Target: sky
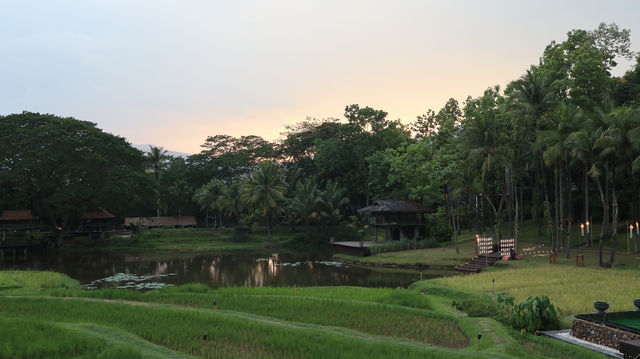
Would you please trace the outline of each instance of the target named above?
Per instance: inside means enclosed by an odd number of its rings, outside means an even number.
[[[450,97],[462,103],[468,96],[479,97],[488,86],[505,84],[520,77],[530,65],[537,63],[544,49],[553,39],[561,43],[571,29],[593,30],[602,21],[630,29],[633,50],[640,50],[640,1],[543,1],[454,0],[450,1],[304,0],[235,1],[91,0],[0,0],[0,114],[35,111],[94,122],[103,130],[126,138],[133,144],[155,144],[174,151],[197,153],[208,135],[225,134],[236,136],[253,134],[276,141],[286,127],[309,118],[343,118],[345,105],[358,104],[389,112],[388,118],[410,123],[430,108],[438,111]],[[632,64],[623,61],[613,73],[621,76]]]

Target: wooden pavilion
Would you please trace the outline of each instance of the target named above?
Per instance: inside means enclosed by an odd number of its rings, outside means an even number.
[[[81,218],[80,230],[84,232],[88,232],[89,238],[99,237],[101,239],[105,239],[107,235],[107,231],[115,229],[115,222],[116,216],[105,210],[105,209],[100,208],[94,211],[89,211],[82,215]]]
[[[6,232],[10,230],[13,231],[27,231],[27,238],[31,239],[31,231],[38,228],[38,217],[32,215],[30,210],[4,210],[0,218],[0,229],[2,232],[2,243],[6,243]]]
[[[381,227],[385,232],[385,240],[392,239],[399,239],[403,236],[409,238],[417,238],[424,233],[427,225],[426,214],[435,212],[433,209],[423,206],[417,202],[412,200],[378,200],[371,205],[358,210],[359,213],[369,216],[369,224],[376,228],[376,240],[378,240],[378,231]]]
[[[125,218],[125,226],[138,225],[149,228],[176,227],[195,227],[197,223],[194,216],[162,216],[158,217],[129,217]]]

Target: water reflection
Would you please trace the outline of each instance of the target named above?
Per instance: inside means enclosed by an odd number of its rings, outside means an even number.
[[[349,285],[371,287],[389,287],[406,286],[418,279],[418,275],[346,266],[338,262],[331,262],[331,253],[256,253],[248,252],[237,252],[164,255],[126,255],[104,252],[31,254],[24,258],[5,258],[4,263],[0,264],[0,269],[25,269],[48,270],[62,272],[86,285],[94,282],[99,287],[112,287],[114,282],[104,281],[94,281],[122,274],[140,276],[151,276],[143,283],[164,283],[174,285],[196,282],[205,284],[211,287],[242,286],[278,286]],[[429,274],[422,273],[424,278],[429,278]],[[430,277],[442,275],[437,272]]]

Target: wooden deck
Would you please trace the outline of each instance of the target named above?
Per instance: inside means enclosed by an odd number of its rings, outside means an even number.
[[[487,255],[489,256],[481,255],[474,258],[469,262],[461,266],[454,267],[454,270],[461,272],[468,273],[479,273],[483,269],[487,267],[492,265],[499,260],[500,260],[501,256],[499,252],[498,252]]]
[[[365,241],[345,241],[343,242],[334,242],[332,246],[334,254],[347,254],[347,255],[363,257],[370,255],[369,247],[376,244],[380,244],[385,242]]]

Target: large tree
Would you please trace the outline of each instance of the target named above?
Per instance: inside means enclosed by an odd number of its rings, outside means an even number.
[[[93,123],[46,114],[25,112],[0,117],[0,180],[3,190],[3,209],[28,208],[51,225],[55,232],[59,243],[61,243],[63,231],[69,228],[85,211],[101,207],[122,216],[129,214],[137,214],[140,206],[131,200],[135,198],[142,200],[147,196],[138,196],[153,189],[150,179],[144,173],[145,166],[143,154],[134,148],[123,138],[102,131]]]

